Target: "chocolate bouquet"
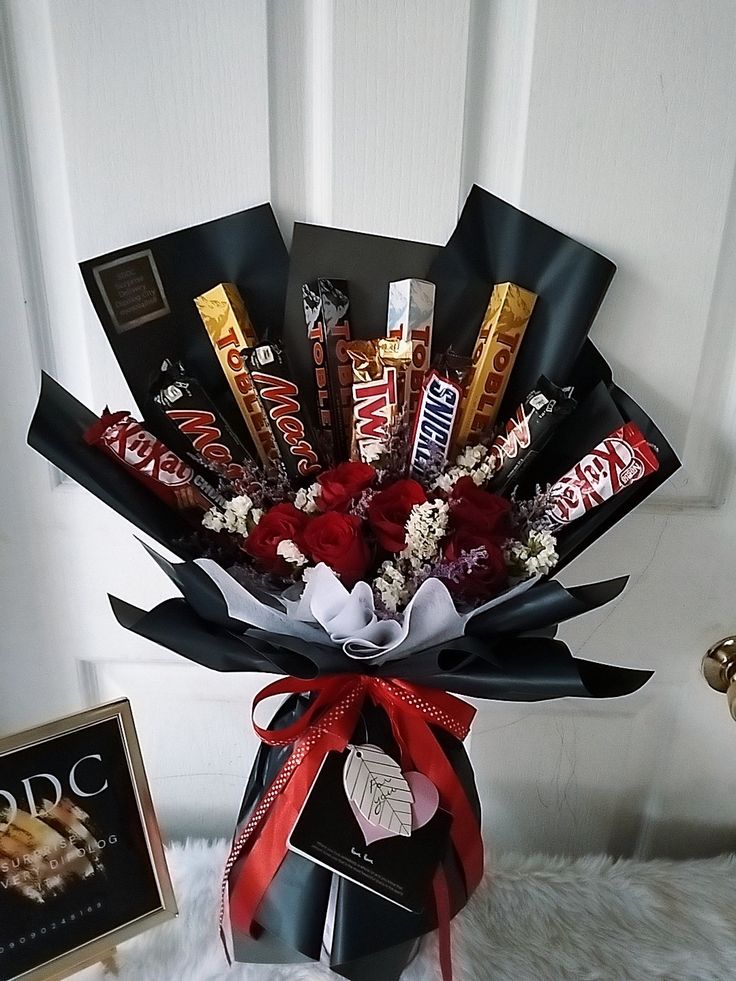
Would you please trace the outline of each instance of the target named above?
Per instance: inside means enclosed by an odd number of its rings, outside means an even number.
[[[551,577],[660,485],[680,465],[664,437],[637,404],[613,383],[609,367],[586,336],[616,268],[609,260],[475,187],[445,248],[297,223],[289,256],[267,205],[82,262],[83,280],[139,408],[95,415],[46,376],[28,442],[54,463],[183,560],[177,564],[148,549],[183,594],[146,613],[112,597],[113,613],[123,626],[216,671],[261,671],[283,676],[258,694],[254,706],[275,695],[283,698],[269,725],[253,722],[262,741],[246,789],[223,884],[223,933],[238,960],[271,963],[326,958],[335,972],[354,981],[398,978],[424,934],[439,927],[442,975],[450,977],[449,924],[481,880],[483,864],[479,805],[471,766],[463,747],[475,710],[458,695],[511,700],[620,696],[641,687],[651,672],[577,660],[555,635],[560,623],[614,599],[626,578],[567,588]]]

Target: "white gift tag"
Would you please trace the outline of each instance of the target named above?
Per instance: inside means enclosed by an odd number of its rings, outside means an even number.
[[[349,746],[349,753],[343,769],[343,781],[348,800],[353,802],[363,817],[372,824],[399,835],[410,836],[412,829],[412,813],[413,795],[398,763],[376,746],[368,744],[357,746]]]

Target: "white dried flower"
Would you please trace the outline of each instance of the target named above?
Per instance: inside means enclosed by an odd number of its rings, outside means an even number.
[[[298,547],[294,541],[290,539],[283,539],[277,546],[277,554],[283,558],[288,563],[298,568],[306,565],[308,560]]]
[[[361,455],[363,463],[373,464],[380,459],[384,452],[385,448],[383,443],[379,440],[365,440],[361,445]]]
[[[449,515],[449,506],[446,501],[436,500],[413,506],[406,524],[406,546],[401,555],[415,569],[420,569],[429,561],[437,557],[441,540],[445,537]]]
[[[406,591],[406,580],[404,574],[395,563],[387,560],[383,562],[373,583],[373,587],[380,597],[386,609],[392,613],[396,613],[399,608],[408,598]]]
[[[316,501],[321,491],[321,487],[318,482],[314,482],[308,489],[300,488],[295,497],[294,504],[296,508],[307,513],[314,513],[318,510]]]
[[[249,495],[244,494],[234,498],[226,503],[224,511],[213,507],[206,512],[202,519],[202,523],[204,527],[214,531],[226,531],[236,534],[247,535],[254,522],[253,516],[257,509],[253,509],[253,502]],[[263,513],[259,512],[259,518]]]
[[[250,513],[250,518],[253,525],[258,524],[263,516],[264,512],[262,508],[253,508]]]
[[[222,531],[225,527],[225,522],[224,515],[215,507],[213,507],[204,513],[202,520],[203,527],[216,532]]]
[[[448,493],[452,490],[457,481],[462,478],[470,475],[470,471],[465,468],[458,466],[453,466],[445,473],[440,474],[435,481],[433,487],[436,489],[440,489]]]
[[[513,541],[508,543],[505,549],[505,557],[511,567],[528,576],[540,574],[544,575],[550,572],[556,565],[559,557],[556,551],[556,537],[547,531],[531,531],[526,541]]]

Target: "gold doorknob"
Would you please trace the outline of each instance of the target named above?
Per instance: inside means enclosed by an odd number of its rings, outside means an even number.
[[[736,636],[730,636],[719,641],[710,648],[704,657],[702,663],[703,674],[710,687],[717,691],[726,693],[730,714],[736,721]]]

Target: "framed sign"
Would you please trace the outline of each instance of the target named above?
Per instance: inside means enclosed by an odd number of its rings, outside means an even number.
[[[61,978],[105,957],[121,941],[176,915],[176,907],[128,699],[124,699],[0,740],[0,980]]]

